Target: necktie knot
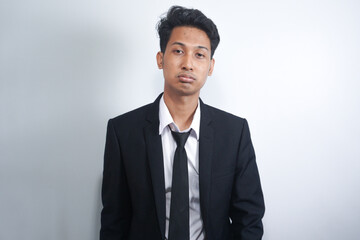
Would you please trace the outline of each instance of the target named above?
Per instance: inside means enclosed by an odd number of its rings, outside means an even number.
[[[182,133],[178,132],[171,131],[174,139],[176,142],[178,147],[180,148],[184,148],[186,142],[190,134],[190,131]]]

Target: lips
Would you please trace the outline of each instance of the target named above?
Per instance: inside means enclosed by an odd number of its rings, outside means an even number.
[[[191,74],[187,74],[184,73],[180,74],[177,76],[181,82],[187,83],[191,83],[195,81],[195,77]]]

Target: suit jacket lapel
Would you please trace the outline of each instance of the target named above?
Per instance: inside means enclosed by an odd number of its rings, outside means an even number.
[[[152,105],[152,109],[149,111],[147,120],[149,121],[149,125],[144,128],[144,132],[147,149],[148,161],[149,166],[151,175],[153,190],[155,202],[158,221],[160,228],[161,233],[164,238],[165,236],[165,227],[166,211],[165,190],[164,171],[163,158],[161,137],[159,134],[159,102],[161,94],[155,101]]]
[[[207,106],[200,100],[201,112],[200,128],[199,151],[199,174],[200,196],[200,202],[202,217],[204,225],[205,230],[208,234],[211,230],[208,222],[209,216],[209,208],[211,181],[211,170],[213,149],[214,139],[214,134],[213,129],[211,123],[211,115]]]

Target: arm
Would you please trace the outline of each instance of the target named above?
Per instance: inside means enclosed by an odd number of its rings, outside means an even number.
[[[258,170],[255,159],[255,154],[250,136],[249,128],[246,120],[245,119],[243,126],[238,152],[237,166],[235,176],[231,200],[230,215],[232,222],[232,227],[234,235],[234,239],[245,240],[260,240],[263,234],[262,217],[263,217],[265,208]]]
[[[107,130],[104,159],[104,164],[102,188],[102,196],[103,208],[101,214],[101,221],[100,240],[115,240],[126,239],[129,229],[131,218],[131,205],[129,191],[127,182],[118,139],[111,119],[109,120]]]

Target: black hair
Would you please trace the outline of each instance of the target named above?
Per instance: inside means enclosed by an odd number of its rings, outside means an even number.
[[[211,48],[211,59],[220,41],[220,37],[216,26],[211,19],[207,18],[202,12],[197,9],[190,9],[179,6],[172,6],[168,11],[165,17],[161,18],[157,25],[157,29],[160,39],[160,46],[161,52],[165,53],[166,46],[170,38],[172,31],[175,27],[184,26],[189,26],[197,28],[204,31],[207,35],[210,40]]]

